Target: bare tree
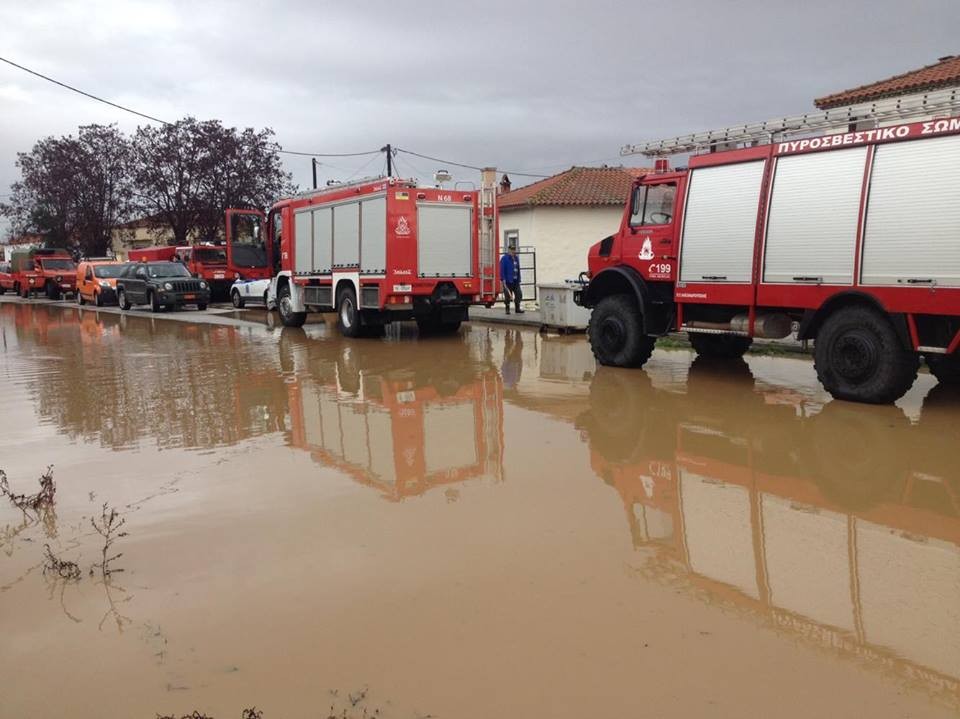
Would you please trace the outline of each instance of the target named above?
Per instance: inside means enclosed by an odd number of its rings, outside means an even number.
[[[134,142],[134,176],[139,204],[144,212],[156,218],[172,230],[174,244],[184,244],[192,232],[206,239],[214,239],[222,228],[225,209],[231,206],[264,207],[291,188],[290,176],[283,171],[271,129],[262,130],[226,128],[218,120],[201,121],[188,117],[173,124],[157,127],[147,126],[138,128]]]

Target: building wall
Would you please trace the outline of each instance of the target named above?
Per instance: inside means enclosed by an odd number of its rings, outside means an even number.
[[[505,247],[505,238],[510,230],[519,230],[519,246],[532,246],[536,249],[537,273],[537,283],[554,283],[577,278],[579,273],[587,269],[587,253],[590,246],[618,230],[624,209],[619,206],[589,207],[576,206],[537,206],[500,210],[500,244]]]
[[[166,226],[157,228],[144,227],[128,228],[115,228],[112,233],[112,248],[115,256],[119,259],[127,259],[129,250],[155,246],[162,246],[172,243],[174,239],[173,231]],[[196,233],[189,233],[187,239],[191,243],[199,241]]]

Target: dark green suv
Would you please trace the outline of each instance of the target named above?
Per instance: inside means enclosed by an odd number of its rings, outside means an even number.
[[[133,305],[149,304],[154,312],[159,312],[164,308],[176,308],[186,305],[195,305],[198,310],[206,310],[210,299],[210,286],[203,280],[195,278],[189,273],[186,267],[178,262],[162,261],[133,263],[126,267],[117,280],[117,297],[119,306],[124,310],[129,310]]]

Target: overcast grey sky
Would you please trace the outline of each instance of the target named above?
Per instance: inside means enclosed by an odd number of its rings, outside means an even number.
[[[272,127],[285,149],[330,153],[372,150],[386,143],[451,160],[547,174],[575,164],[640,164],[640,158],[618,158],[623,143],[812,110],[812,98],[932,63],[941,55],[960,53],[960,2],[956,0],[841,2],[703,1],[473,2],[324,1],[171,0],[5,0],[0,6],[0,55],[88,91],[167,120],[190,114],[238,126]],[[79,124],[116,122],[126,131],[145,121],[73,94],[0,63],[0,195],[16,177],[15,155],[44,135],[73,133]],[[379,173],[382,157],[361,168],[367,157],[325,160],[323,179]],[[399,156],[399,173],[427,178],[439,163]],[[287,157],[287,167],[302,186],[310,183],[309,159]],[[456,171],[458,178],[474,180],[475,173]]]

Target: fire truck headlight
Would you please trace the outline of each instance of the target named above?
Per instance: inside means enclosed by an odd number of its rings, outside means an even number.
[[[164,289],[168,291],[169,291],[173,289],[173,287],[172,283],[168,282],[164,284]]]

